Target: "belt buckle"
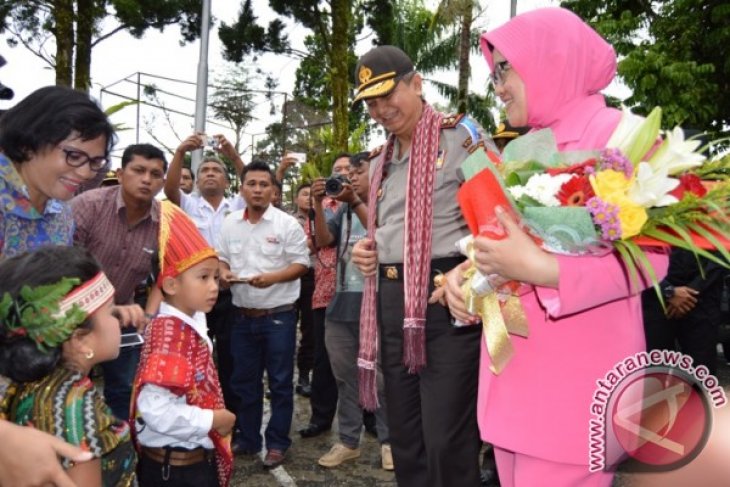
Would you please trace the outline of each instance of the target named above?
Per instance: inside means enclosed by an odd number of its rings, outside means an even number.
[[[385,277],[390,280],[397,280],[398,278],[398,271],[397,267],[393,266],[386,266],[385,269]]]

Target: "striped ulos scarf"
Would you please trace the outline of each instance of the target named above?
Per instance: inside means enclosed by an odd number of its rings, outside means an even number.
[[[418,373],[426,364],[426,335],[425,331],[431,257],[433,208],[432,204],[435,164],[438,155],[440,130],[443,114],[434,110],[429,104],[425,103],[411,143],[406,193],[404,248],[404,302],[405,310],[403,326],[404,332],[403,362],[410,374]],[[378,407],[376,379],[377,375],[378,337],[376,302],[376,275],[365,278],[360,323],[360,344],[358,358],[360,403],[366,410],[373,410]],[[382,182],[384,165],[391,160],[395,138],[391,135],[386,148],[377,162],[370,185],[367,228],[367,237],[374,240],[376,228],[377,208],[377,194]]]

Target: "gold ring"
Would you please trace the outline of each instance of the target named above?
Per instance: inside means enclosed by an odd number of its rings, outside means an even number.
[[[433,279],[433,283],[436,288],[445,286],[446,282],[446,276],[442,273],[439,272]]]

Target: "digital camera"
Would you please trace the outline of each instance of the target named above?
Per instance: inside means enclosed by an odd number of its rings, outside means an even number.
[[[341,193],[345,184],[350,184],[350,180],[346,176],[340,175],[335,175],[325,180],[325,193],[329,196],[335,196]]]

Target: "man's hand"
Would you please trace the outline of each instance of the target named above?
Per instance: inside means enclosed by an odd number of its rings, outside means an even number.
[[[30,427],[24,427],[0,420],[0,487],[31,487],[52,485],[58,487],[74,487],[75,483],[68,477],[58,460],[59,457],[64,457],[77,463],[93,460],[92,454],[65,442],[56,437]]]
[[[352,261],[358,268],[365,277],[376,275],[378,263],[377,258],[377,252],[375,249],[375,242],[371,239],[367,238],[363,238],[356,243],[353,247],[352,256]]]
[[[238,157],[240,157],[233,144],[222,134],[214,134],[212,137],[217,141],[217,145],[214,148],[215,151],[232,160]]]
[[[325,189],[325,185],[326,181],[324,178],[316,178],[312,183],[310,190],[310,195],[313,202],[321,204],[326,195]]]
[[[203,135],[199,134],[194,134],[189,136],[181,142],[176,151],[182,154],[184,154],[204,147],[205,139]]]
[[[461,287],[465,280],[463,276],[464,272],[470,268],[470,261],[465,261],[451,270],[446,274],[445,295],[446,301],[451,315],[456,319],[463,323],[474,324],[479,321],[479,317],[471,314],[467,311],[464,300],[464,296]]]
[[[231,284],[231,280],[237,279],[237,277],[229,268],[225,268],[221,267],[219,274],[219,284],[222,289],[226,289],[230,288]]]
[[[696,306],[697,302],[698,291],[686,286],[678,286],[674,288],[674,296],[667,301],[667,311],[666,313],[668,318],[680,318],[684,316]]]
[[[266,288],[276,283],[277,282],[272,275],[268,273],[264,273],[251,277],[248,284],[254,287],[261,288]]]
[[[298,161],[297,157],[288,154],[287,152],[281,160],[277,169],[277,176],[281,176],[282,180],[288,169],[296,165]]]
[[[112,311],[119,320],[122,327],[133,326],[141,333],[150,321],[145,314],[144,310],[139,305],[135,304],[133,305],[116,305]]]

